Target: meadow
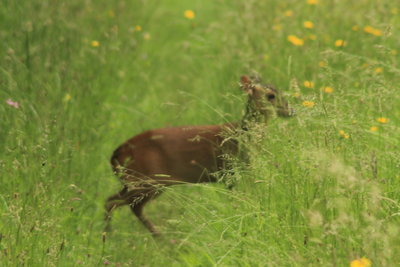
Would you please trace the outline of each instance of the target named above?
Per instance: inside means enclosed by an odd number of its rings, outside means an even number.
[[[399,84],[400,5],[397,1],[291,0],[280,1],[184,0],[156,1],[143,0],[27,1],[0,0],[0,266],[349,266],[400,266],[400,107]],[[183,125],[217,124],[241,119],[246,97],[237,85],[241,75],[256,73],[282,90],[297,114],[291,118],[273,118],[268,124],[255,126],[241,144],[249,151],[250,165],[233,158],[234,173],[224,174],[237,185],[228,191],[223,183],[186,185],[170,187],[146,207],[145,212],[164,234],[161,238],[154,239],[126,207],[115,212],[112,223],[113,232],[103,233],[104,200],[120,189],[121,184],[111,171],[109,159],[114,149],[128,138],[147,129]]]

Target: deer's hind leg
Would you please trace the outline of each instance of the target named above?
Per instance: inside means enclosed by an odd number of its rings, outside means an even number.
[[[126,196],[128,192],[128,188],[124,187],[120,192],[109,197],[106,201],[105,208],[106,212],[105,213],[105,226],[104,231],[109,232],[111,229],[110,223],[112,215],[112,212],[117,208],[121,206],[128,205],[129,203],[126,198]]]
[[[129,205],[131,210],[144,226],[155,236],[161,235],[160,233],[154,225],[143,213],[143,209],[146,203],[157,196],[162,192],[155,187],[156,186],[151,186],[147,188],[136,189],[132,189],[129,193]]]

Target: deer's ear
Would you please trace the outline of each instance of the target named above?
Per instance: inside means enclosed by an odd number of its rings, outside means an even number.
[[[240,81],[242,86],[248,85],[252,83],[252,82],[249,76],[245,75],[243,75],[242,77],[241,75]]]
[[[252,81],[249,76],[245,75],[241,77],[240,81],[241,85],[241,89],[248,94],[251,95],[253,94],[252,83]]]

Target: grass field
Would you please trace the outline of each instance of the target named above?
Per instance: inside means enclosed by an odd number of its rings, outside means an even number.
[[[351,266],[400,266],[400,106],[399,85],[400,3],[391,0],[320,1],[241,1],[219,0],[212,1],[86,0],[53,1],[45,0],[24,1],[0,0],[0,266]],[[275,118],[268,124],[253,128],[250,140],[242,144],[248,148],[251,164],[247,166],[236,162],[233,178],[238,183],[231,192],[222,184],[185,185],[167,188],[164,194],[148,205],[144,211],[165,235],[155,240],[126,207],[114,213],[112,232],[103,235],[103,205],[106,198],[122,187],[110,169],[109,160],[113,150],[126,139],[147,129],[169,126],[211,124],[239,120],[246,98],[238,87],[239,76],[254,72],[284,91],[297,116],[287,119]]]

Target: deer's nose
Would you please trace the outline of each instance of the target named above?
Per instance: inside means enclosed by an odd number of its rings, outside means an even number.
[[[296,112],[295,111],[293,108],[287,108],[283,109],[279,109],[277,110],[277,114],[282,117],[289,117],[294,116]]]

